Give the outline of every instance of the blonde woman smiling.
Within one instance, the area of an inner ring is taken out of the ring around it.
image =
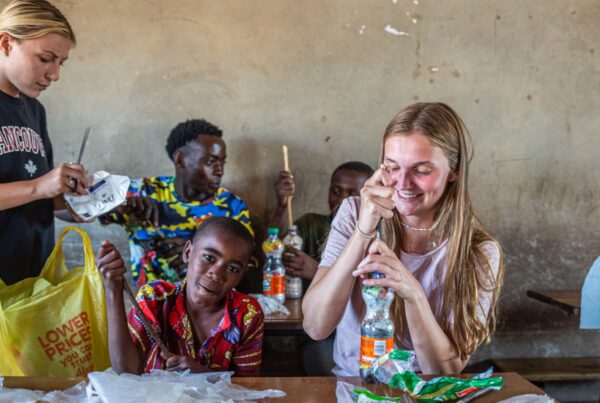
[[[339,376],[358,376],[360,348],[360,324],[366,310],[361,295],[361,285],[377,285],[391,288],[395,294],[391,316],[395,324],[394,347],[414,351],[417,358],[414,370],[429,374],[460,373],[477,347],[490,339],[495,326],[495,308],[502,283],[504,268],[501,248],[496,240],[487,233],[473,213],[467,189],[469,156],[467,151],[466,128],[455,111],[443,103],[419,103],[410,106],[398,113],[388,125],[383,138],[383,164],[365,184],[360,197],[346,198],[334,219],[320,266],[303,301],[304,329],[313,339],[323,339],[337,328],[334,350],[335,374]],[[377,224],[382,220],[382,240],[374,240]],[[386,278],[369,280],[369,274],[374,271],[382,272]]]

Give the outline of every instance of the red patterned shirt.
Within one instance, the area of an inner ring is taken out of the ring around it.
[[[183,282],[171,283],[163,281],[152,282],[140,288],[137,299],[142,310],[170,351],[175,354],[189,356],[206,367],[216,371],[233,370],[236,375],[254,376],[259,375],[262,350],[264,316],[259,304],[254,298],[233,290],[226,296],[224,315],[217,327],[211,331],[210,335],[200,347],[195,344],[191,323],[185,305],[185,279]],[[145,354],[144,371],[148,372],[152,369],[165,369],[165,360],[161,357],[159,346],[151,340],[141,323],[137,314],[133,308],[128,315],[129,331],[135,346]]]

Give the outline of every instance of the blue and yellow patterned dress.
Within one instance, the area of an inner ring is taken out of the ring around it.
[[[171,238],[177,237],[188,240],[192,239],[198,226],[203,220],[215,216],[223,216],[230,217],[243,223],[254,236],[251,226],[249,211],[244,201],[221,186],[212,197],[201,202],[197,201],[186,202],[176,193],[173,176],[161,176],[147,178],[132,180],[128,191],[127,198],[138,196],[149,197],[157,205],[159,212],[159,230],[153,227],[144,227],[124,214],[114,212],[101,218],[101,224],[117,223],[124,227],[128,234],[131,256],[131,266],[134,283],[139,286],[158,279],[174,282],[179,280],[182,274],[169,265],[170,259],[163,255],[161,248],[156,247],[156,242],[164,237]]]

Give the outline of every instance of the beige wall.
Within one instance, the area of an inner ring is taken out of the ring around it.
[[[600,157],[599,137],[600,111],[600,2],[551,0],[447,1],[418,0],[272,1],[63,0],[55,2],[71,20],[80,42],[62,72],[62,79],[40,98],[47,108],[56,161],[75,160],[85,126],[93,126],[84,161],[87,167],[135,176],[172,173],[164,147],[167,134],[176,123],[189,117],[204,117],[224,129],[229,154],[225,184],[245,198],[258,216],[272,203],[272,182],[282,163],[280,149],[283,142],[290,146],[290,162],[299,183],[294,212],[326,211],[326,193],[330,171],[341,162],[357,158],[375,165],[382,131],[394,112],[416,100],[439,100],[449,103],[461,114],[471,131],[476,151],[471,168],[471,194],[481,218],[505,246],[507,273],[502,301],[505,323],[493,344],[482,351],[494,355],[547,355],[600,353],[597,332],[578,332],[576,319],[566,319],[561,311],[525,298],[528,287],[579,287],[594,257],[600,253]],[[107,231],[96,224],[88,227],[96,241],[107,234],[117,237],[118,227]],[[409,36],[394,36],[383,29],[388,24]],[[532,333],[546,342],[530,346]]]

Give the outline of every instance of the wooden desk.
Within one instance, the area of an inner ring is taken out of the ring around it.
[[[316,402],[321,403],[336,402],[336,388],[338,379],[358,386],[362,385],[360,378],[356,377],[348,378],[322,377],[273,377],[269,378],[263,377],[256,378],[234,378],[234,383],[253,389],[265,389],[270,388],[282,390],[288,394],[287,398],[273,399],[265,399],[264,402],[284,402],[301,401],[307,403]],[[506,385],[499,391],[490,392],[474,400],[476,403],[494,402],[522,394],[545,394],[542,390],[515,373],[498,373],[493,376],[503,376]],[[364,388],[379,394],[386,394],[390,396],[402,396],[403,393],[383,385],[363,385]],[[455,377],[464,378],[473,377],[471,375],[462,374]],[[433,375],[424,378],[431,379]]]
[[[527,296],[545,303],[559,307],[565,311],[569,317],[579,315],[581,302],[581,290],[563,290],[543,289],[541,290],[527,290]]]
[[[290,315],[286,316],[281,313],[270,314],[265,316],[264,326],[265,332],[276,331],[290,331],[298,333],[298,331],[303,332],[302,321],[303,323],[302,304],[302,299],[286,299],[285,305],[290,312]]]
[[[337,401],[336,394],[337,378],[333,377],[265,377],[239,378],[235,377],[232,382],[245,387],[255,389],[280,389],[288,394],[287,398],[266,399],[262,402],[304,402],[309,403],[313,402],[324,403]],[[503,376],[506,385],[499,391],[490,392],[474,400],[476,403],[494,402],[522,394],[544,394],[543,391],[515,373],[498,373],[493,376]],[[80,382],[82,378],[18,377],[4,377],[4,386],[8,388],[21,388],[47,390],[65,389]],[[401,392],[382,385],[365,385],[364,388],[379,394],[386,393],[391,396],[402,396]],[[340,378],[338,379],[358,386],[362,385],[360,378]],[[462,378],[473,376],[464,374],[456,376]],[[424,378],[430,379],[432,375]]]
[[[560,381],[587,381],[600,380],[600,357],[562,357],[558,358],[548,357],[543,358],[518,358],[496,359],[493,360],[496,367],[501,371],[510,371],[518,373],[526,379],[533,382]]]

